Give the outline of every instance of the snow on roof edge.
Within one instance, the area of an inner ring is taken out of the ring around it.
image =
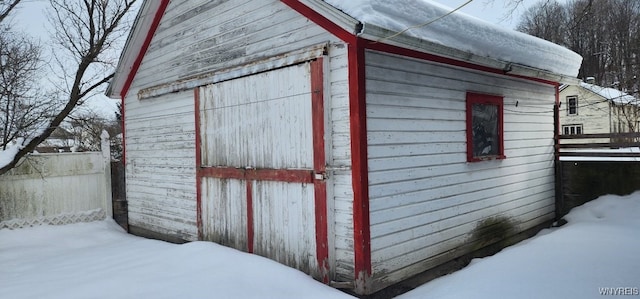
[[[637,102],[637,99],[633,96],[626,93],[613,88],[599,86],[597,85],[584,82],[580,82],[580,86],[608,100],[610,100],[616,103],[627,104],[634,102]]]
[[[561,46],[517,31],[506,29],[473,17],[460,12],[456,12],[425,26],[416,26],[441,17],[453,9],[428,0],[404,0],[402,7],[396,2],[391,2],[384,0],[353,0],[348,2],[339,0],[322,0],[328,4],[363,23],[366,29],[368,24],[395,32],[399,32],[408,28],[415,27],[401,34],[453,49],[457,49],[478,56],[529,67],[572,78],[576,77],[583,58],[578,54]],[[390,36],[382,36],[382,42]]]

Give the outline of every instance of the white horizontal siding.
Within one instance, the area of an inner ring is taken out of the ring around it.
[[[391,281],[405,278],[465,253],[464,245],[480,221],[495,216],[503,216],[515,223],[517,230],[525,230],[552,218],[554,198],[553,139],[553,106],[555,97],[553,87],[527,81],[368,51],[366,55],[367,109],[371,243],[374,277],[380,281]],[[471,163],[466,162],[465,102],[468,91],[504,96],[504,135],[506,160]]]
[[[331,97],[326,97],[328,102],[325,109],[330,123],[326,130],[328,150],[327,151],[328,193],[330,232],[330,258],[335,266],[330,267],[336,281],[352,281],[355,276],[354,272],[353,237],[353,192],[351,170],[351,155],[348,74],[348,60],[346,44],[330,44],[329,51],[329,70],[325,72],[329,85],[324,89]]]
[[[193,91],[184,91],[138,102],[133,91],[125,102],[126,172],[127,195],[130,225],[169,236],[189,240],[197,240],[196,213],[195,146],[195,116]]]
[[[167,8],[158,29],[142,62],[136,81],[142,87],[151,87],[199,74],[222,70],[326,42],[334,38],[318,26],[279,1],[274,0],[256,1],[243,0],[221,1],[198,1],[172,1]]]

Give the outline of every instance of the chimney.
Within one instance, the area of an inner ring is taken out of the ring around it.
[[[591,84],[595,84],[595,77],[586,77],[585,82],[586,83]]]

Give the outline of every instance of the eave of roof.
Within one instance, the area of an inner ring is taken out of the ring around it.
[[[123,92],[126,92],[131,81],[144,54],[145,48],[153,35],[155,30],[154,26],[157,26],[158,17],[162,15],[169,1],[167,0],[155,0],[153,1],[144,1],[139,10],[128,36],[117,65],[114,77],[109,84],[105,93],[108,97],[115,98],[120,98],[124,97]]]
[[[314,11],[331,22],[331,25],[343,31],[326,29],[347,42],[351,42],[359,37],[373,42],[383,39],[382,43],[439,56],[503,71],[506,74],[566,84],[578,84],[580,79],[510,62],[477,55],[457,49],[407,35],[401,34],[388,39],[396,32],[373,25],[361,22],[322,0],[280,0],[290,6],[296,6],[300,4]],[[159,22],[159,18],[163,15],[170,0],[158,0],[156,1],[144,1],[139,11],[119,60],[114,78],[110,83],[105,94],[112,98],[123,98],[128,89],[152,37]]]

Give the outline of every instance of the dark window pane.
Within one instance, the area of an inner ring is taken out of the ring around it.
[[[566,126],[564,128],[564,133],[565,135],[569,135],[569,128],[570,127]]]
[[[474,157],[491,156],[495,156],[499,154],[498,114],[498,106],[486,104],[473,104],[472,109],[472,125],[473,153]]]
[[[578,126],[576,128],[576,134],[582,134],[582,127]]]
[[[568,98],[568,114],[573,115],[573,114],[577,114],[577,98],[573,97],[572,98]]]

